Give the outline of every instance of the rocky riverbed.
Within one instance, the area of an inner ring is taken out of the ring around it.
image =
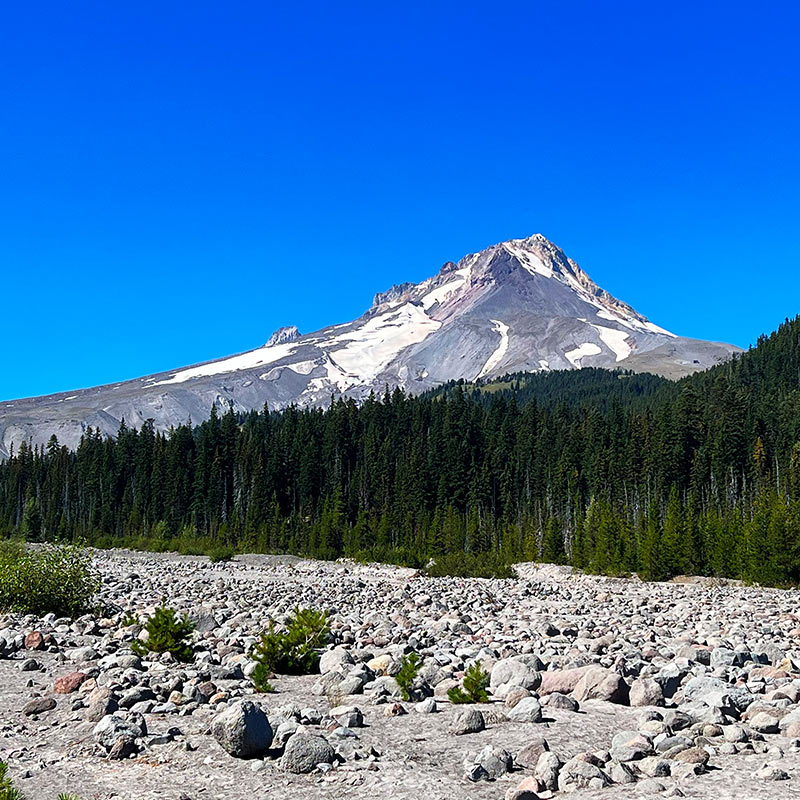
[[[428,579],[404,569],[254,556],[216,565],[203,558],[112,551],[95,554],[102,575],[101,612],[75,620],[7,615],[0,622],[0,759],[9,763],[11,778],[29,800],[55,800],[59,792],[74,792],[84,800],[204,800],[208,798],[392,798],[530,800],[576,793],[581,797],[800,798],[800,615],[797,592],[722,585],[706,581],[659,584],[576,575],[563,568],[521,565],[519,580]],[[250,648],[271,619],[280,623],[296,605],[329,610],[333,631],[318,675],[276,678],[274,694],[257,694],[252,686]],[[162,599],[195,622],[194,663],[181,665],[168,654],[147,660],[130,651],[146,620]],[[489,704],[453,706],[446,695],[475,660],[491,673]],[[412,701],[402,701],[394,678],[403,655],[414,650],[423,658]]]

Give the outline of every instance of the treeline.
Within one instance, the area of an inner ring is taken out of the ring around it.
[[[231,546],[240,550],[380,558],[419,566],[432,557],[464,552],[486,561],[547,560],[609,574],[636,571],[651,579],[689,573],[737,577],[770,584],[796,583],[800,577],[800,319],[793,320],[737,359],[674,384],[657,378],[596,370],[517,377],[482,387],[455,385],[423,397],[409,397],[398,390],[360,404],[339,398],[325,410],[292,408],[239,415],[214,409],[204,424],[158,433],[148,424],[138,431],[122,426],[115,440],[89,430],[74,453],[52,440],[44,448],[22,445],[0,468],[0,525],[7,535],[19,530],[31,539],[83,539],[103,546],[135,543],[154,548]]]

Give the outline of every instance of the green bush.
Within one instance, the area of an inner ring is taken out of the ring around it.
[[[478,554],[466,553],[451,553],[446,555],[436,556],[434,561],[424,570],[429,577],[447,577],[445,576],[472,578],[517,578],[516,574],[510,564],[494,553],[482,553]]]
[[[413,683],[417,676],[422,662],[417,653],[413,652],[402,657],[400,671],[395,675],[395,679],[400,689],[402,698],[407,701],[411,700],[411,691]]]
[[[234,551],[230,548],[222,546],[216,546],[209,549],[207,552],[208,557],[211,563],[228,562],[234,557]]]
[[[44,614],[52,612],[60,616],[76,616],[90,608],[91,602],[100,587],[101,581],[91,562],[91,554],[84,548],[74,544],[47,545],[34,549],[27,549],[18,543],[5,541],[0,548],[0,608],[25,613]]]
[[[0,800],[24,800],[23,794],[13,787],[13,784],[7,774],[8,765],[0,760]]]
[[[180,619],[174,609],[168,608],[162,604],[156,610],[145,626],[148,636],[147,641],[135,641],[131,648],[135,654],[143,657],[151,653],[159,653],[170,652],[177,660],[188,663],[194,661],[194,654],[188,641],[194,629],[193,624],[186,619]]]
[[[489,684],[489,673],[483,669],[480,662],[475,662],[466,670],[463,681],[463,687],[454,687],[448,690],[448,697],[453,704],[472,703],[488,703],[488,696],[486,689]]]
[[[287,622],[285,630],[277,630],[271,621],[268,632],[263,633],[259,642],[255,646],[251,655],[257,665],[251,677],[258,691],[273,691],[269,678],[274,674],[309,674],[318,671],[320,656],[319,650],[326,642],[330,631],[327,612],[296,608]]]

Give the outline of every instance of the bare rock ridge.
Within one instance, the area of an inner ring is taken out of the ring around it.
[[[264,347],[271,347],[280,344],[297,340],[301,335],[296,325],[279,327],[270,337],[267,341]]]
[[[327,403],[332,395],[362,399],[389,384],[417,393],[453,379],[489,378],[510,372],[621,366],[631,370],[652,372],[675,378],[712,366],[738,350],[734,346],[674,336],[601,288],[567,254],[539,233],[528,238],[506,241],[443,266],[437,274],[417,284],[403,283],[376,294],[372,305],[359,319],[301,335],[295,326],[279,328],[262,347],[233,356],[112,385],[0,403],[0,457],[24,441],[43,444],[54,434],[63,445],[76,446],[88,426],[114,436],[123,418],[129,427],[139,427],[148,419],[159,429],[206,418],[213,403],[229,404],[241,412],[265,405],[278,410],[292,403],[311,405]]]

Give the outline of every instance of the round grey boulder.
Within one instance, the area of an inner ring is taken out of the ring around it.
[[[496,662],[490,674],[490,687],[492,694],[503,700],[512,688],[519,687],[530,690],[536,690],[541,683],[541,675],[533,666],[517,657],[513,657]]]
[[[261,709],[250,701],[241,700],[235,702],[218,715],[212,725],[212,733],[222,748],[232,756],[238,758],[246,758],[264,754],[270,747],[273,737],[273,732],[267,717]]]
[[[542,709],[539,700],[535,697],[525,697],[506,713],[509,720],[516,722],[536,723],[541,721],[542,717]]]
[[[285,771],[299,774],[310,773],[320,764],[331,764],[335,757],[335,750],[323,736],[305,733],[297,733],[288,740],[285,750],[280,762],[280,767]]]
[[[482,713],[476,709],[468,709],[457,714],[450,726],[450,732],[455,735],[461,735],[479,732],[485,729],[485,720]]]

